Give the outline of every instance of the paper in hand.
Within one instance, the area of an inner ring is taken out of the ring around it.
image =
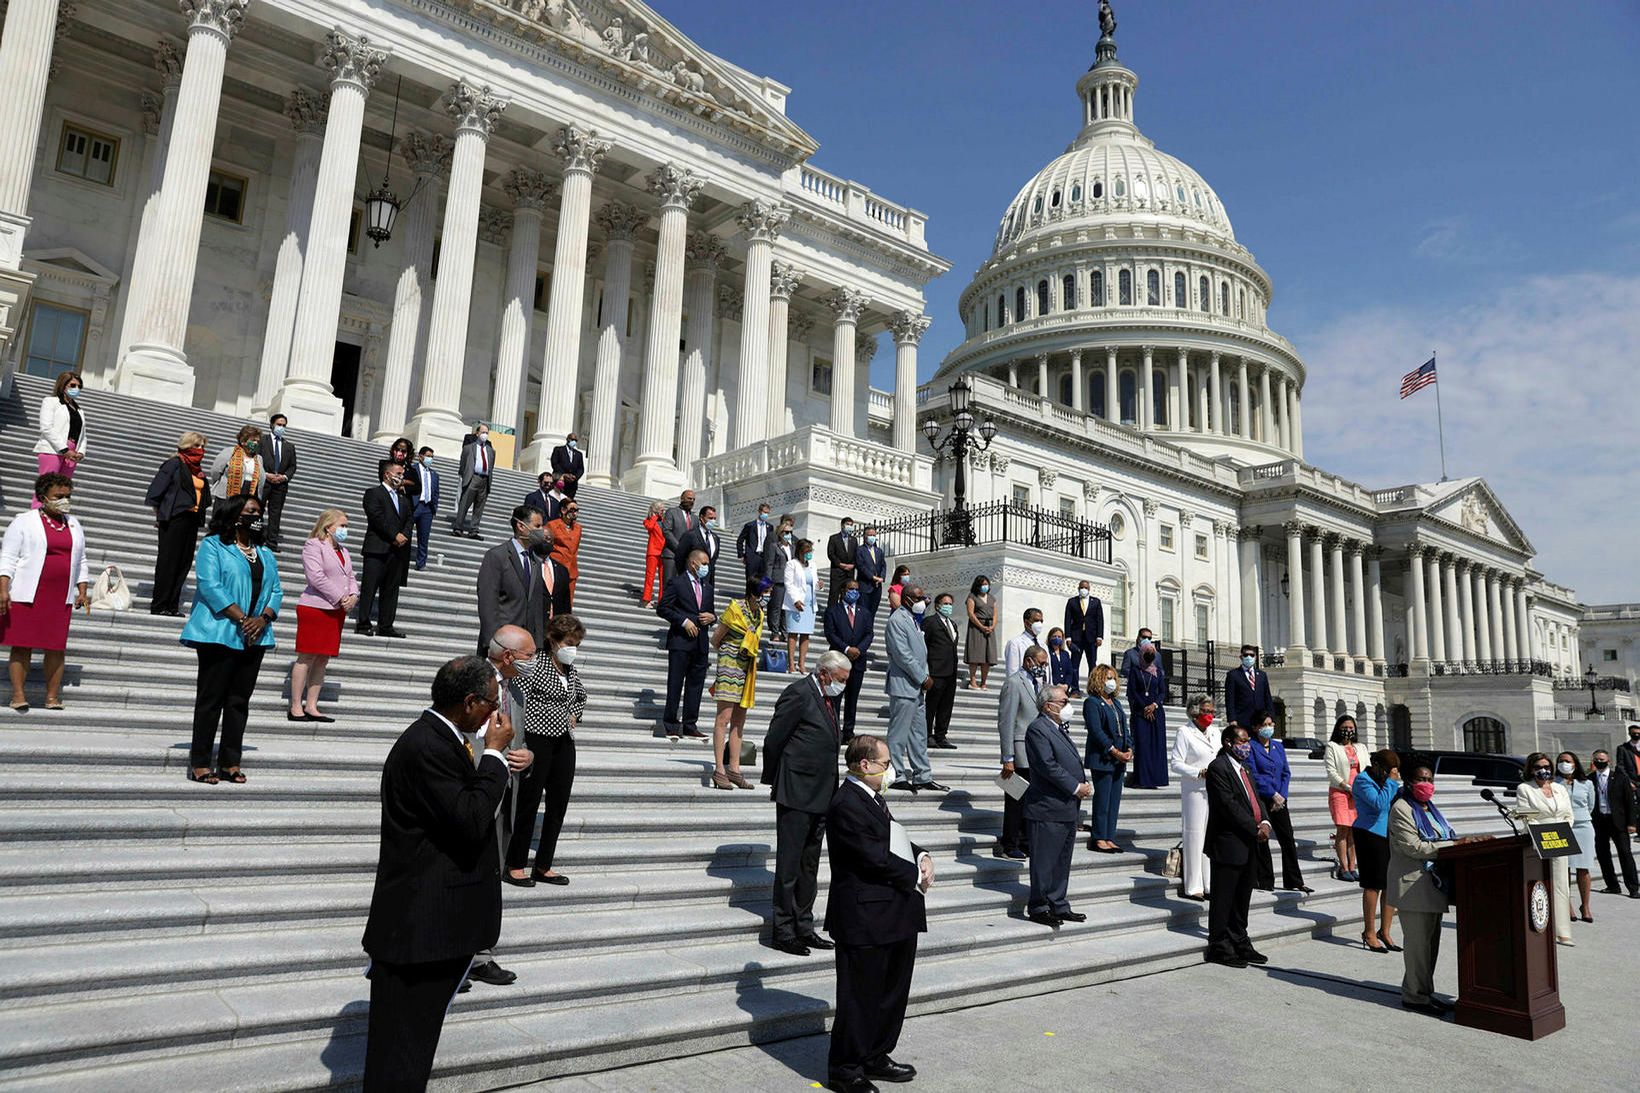
[[[999,775],[994,779],[994,783],[1010,797],[1016,799],[1022,798],[1028,787],[1029,782],[1016,771],[1012,776],[1005,778]]]
[[[890,849],[892,854],[916,865],[917,859],[907,832],[898,821],[890,821]]]

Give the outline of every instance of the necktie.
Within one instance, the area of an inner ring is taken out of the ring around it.
[[[390,499],[396,514],[400,513],[399,497],[397,491],[387,487],[383,487],[388,489]]]
[[[853,606],[846,609],[851,631],[855,623],[855,615]]]
[[[463,736],[462,741],[470,762],[476,762],[476,756],[470,739]]]
[[[487,475],[488,467],[484,443],[480,441],[478,453],[478,473]]]
[[[1255,824],[1262,823],[1263,819],[1260,805],[1246,769],[1237,763],[1237,767],[1242,783],[1247,794],[1252,808]]]
[[[874,797],[876,801],[890,820],[892,821],[892,813],[884,797],[879,793],[874,793]]]
[[[273,447],[273,464],[276,474],[282,465],[281,454],[281,440],[275,439]]]
[[[686,530],[691,528],[692,526],[690,515],[686,510],[684,513],[685,524]]]
[[[696,607],[699,611],[702,602],[699,582],[693,577],[691,577],[691,584],[693,589],[696,602]]]
[[[1252,670],[1248,670],[1247,675],[1250,688],[1255,687],[1255,674]]]
[[[552,566],[550,559],[544,559],[542,565],[543,582],[550,597],[554,589]]]

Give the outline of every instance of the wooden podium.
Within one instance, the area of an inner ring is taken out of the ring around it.
[[[1439,861],[1450,866],[1456,881],[1460,985],[1455,1017],[1461,1025],[1534,1040],[1564,1028],[1565,1012],[1559,998],[1556,949],[1553,930],[1551,868],[1565,868],[1562,862],[1539,859],[1527,834],[1446,847],[1439,852]]]

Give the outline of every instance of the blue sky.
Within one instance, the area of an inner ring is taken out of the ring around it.
[[[1640,4],[1627,0],[1390,4],[1276,0],[1254,3],[1115,0],[1121,61],[1140,75],[1135,121],[1160,148],[1190,163],[1216,188],[1236,229],[1275,283],[1270,325],[1295,343],[1311,369],[1305,392],[1306,459],[1371,487],[1439,477],[1430,391],[1401,404],[1394,395],[1399,376],[1439,348],[1451,475],[1484,474],[1539,548],[1539,567],[1592,602],[1640,598],[1631,570],[1640,536],[1640,482],[1630,430],[1640,418],[1640,131]],[[1093,60],[1096,2],[1049,0],[1028,4],[836,1],[810,5],[730,0],[661,1],[660,11],[705,47],[794,87],[787,112],[822,144],[814,163],[929,214],[929,244],[955,266],[927,289],[934,325],[921,350],[924,379],[961,337],[954,301],[990,248],[999,215],[1021,185],[1074,137],[1079,124],[1074,82]],[[891,385],[892,353],[875,360],[873,384]]]

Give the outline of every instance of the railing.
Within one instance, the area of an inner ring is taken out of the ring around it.
[[[889,392],[874,388],[868,388],[868,412],[874,415],[883,415],[891,418],[893,413],[893,396]]]
[[[1111,533],[1108,526],[1067,516],[1058,512],[1005,500],[969,507],[961,511],[942,509],[877,524],[877,535],[886,552],[896,555],[930,552],[949,547],[1010,543],[1108,564],[1112,555]]]
[[[786,173],[784,183],[787,192],[803,197],[847,219],[864,223],[926,251],[926,217],[916,211],[884,199],[859,184],[830,174],[811,165],[803,164]]]
[[[1160,307],[1107,304],[1100,306],[1083,306],[1017,320],[968,338],[949,360],[948,367],[958,367],[992,346],[1018,338],[1059,332],[1060,328],[1086,326],[1096,331],[1099,323],[1154,326],[1169,329],[1180,327],[1220,329],[1244,335],[1273,347],[1292,362],[1299,360],[1296,348],[1286,339],[1261,323],[1195,311]],[[976,293],[976,299],[994,295],[994,289]]]
[[[821,200],[841,206],[846,206],[847,185],[844,181],[828,174],[824,174],[809,166],[804,166],[801,170],[801,188]]]
[[[1294,461],[1284,460],[1274,463],[1247,468],[1244,473],[1250,478],[1256,481],[1274,480],[1284,478],[1293,472],[1295,465]]]
[[[1499,675],[1504,676],[1526,675],[1553,677],[1556,673],[1555,667],[1548,662],[1539,660],[1519,660],[1496,659],[1483,661],[1431,661],[1431,674],[1437,676]],[[1556,687],[1560,686],[1566,680],[1556,680]],[[1582,686],[1581,682],[1577,682],[1576,686]]]
[[[1372,498],[1375,504],[1382,506],[1391,506],[1416,502],[1416,486],[1409,485],[1388,489],[1380,490],[1372,492]]]
[[[1596,678],[1593,683],[1593,687],[1598,690],[1609,690],[1627,693],[1631,690],[1628,679],[1622,677],[1606,676]],[[1553,687],[1557,690],[1568,690],[1587,689],[1591,686],[1588,680],[1578,677],[1562,677],[1554,680]]]
[[[801,467],[809,467],[838,471],[884,485],[932,492],[933,462],[928,456],[903,451],[877,443],[837,434],[821,426],[809,426],[794,432],[705,459],[695,466],[704,488],[718,488],[762,474]]]

